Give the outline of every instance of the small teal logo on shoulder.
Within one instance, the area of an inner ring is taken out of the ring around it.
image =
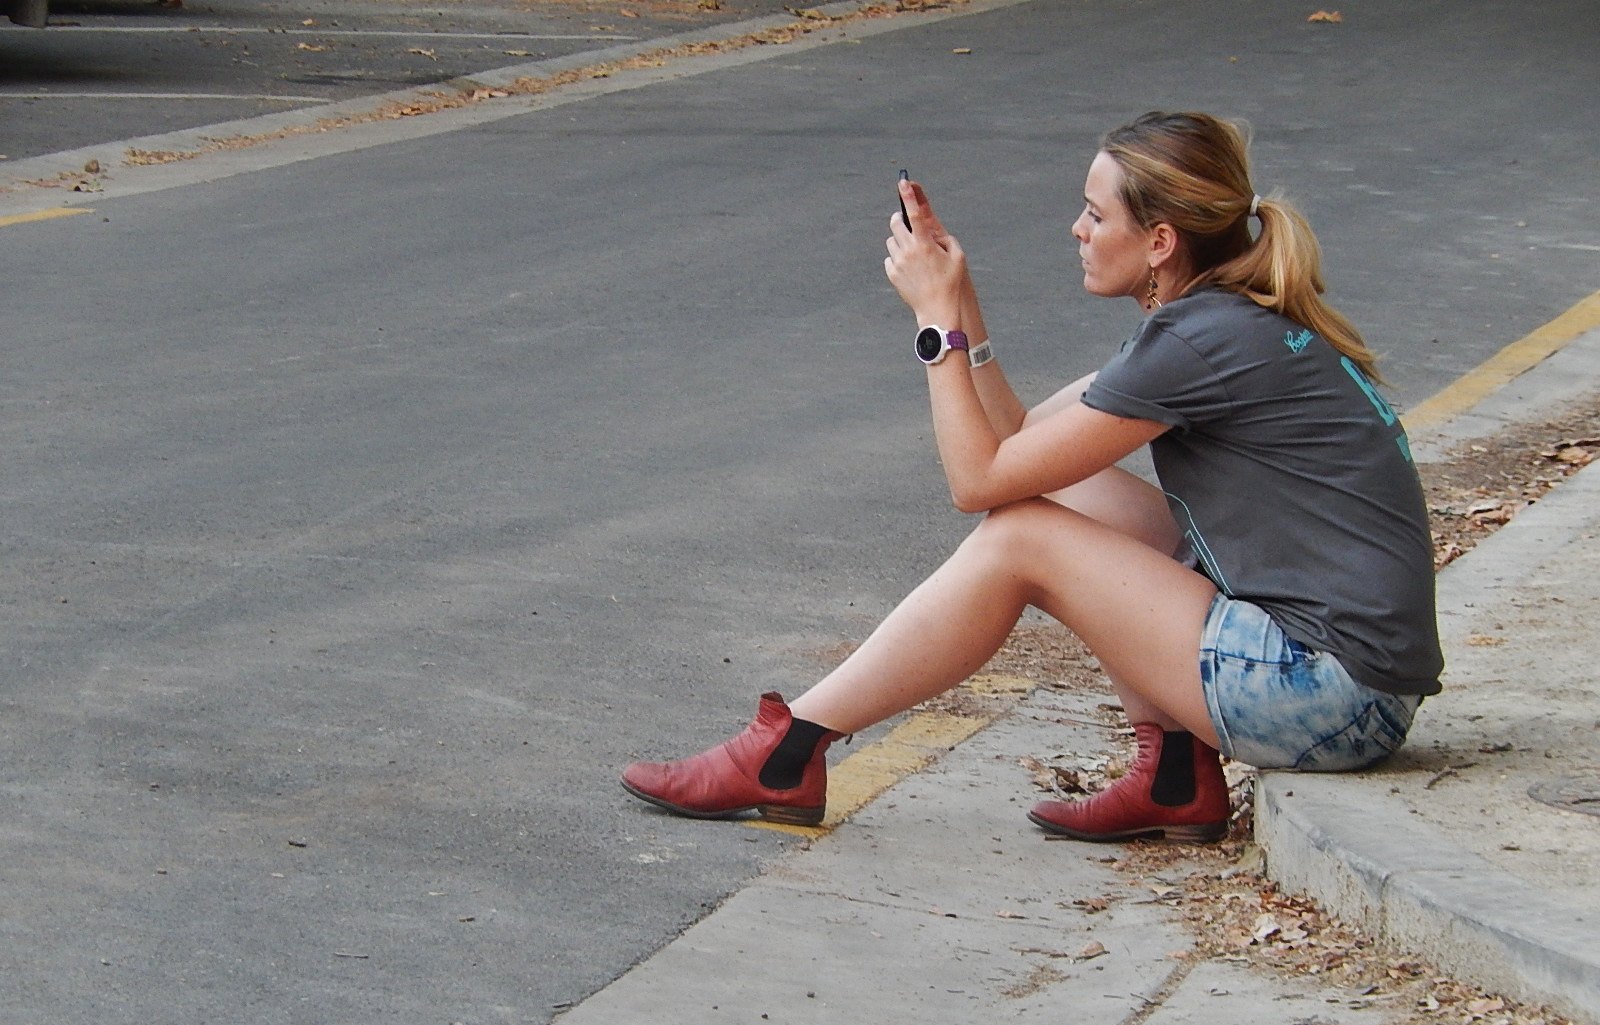
[[[1284,341],[1288,348],[1295,353],[1300,353],[1310,344],[1315,337],[1314,333],[1308,329],[1303,329],[1297,333],[1291,331],[1286,333]]]

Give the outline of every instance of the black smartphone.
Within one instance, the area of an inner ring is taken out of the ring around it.
[[[902,197],[900,200],[900,210],[903,222],[909,232],[913,230],[910,224],[908,214]],[[909,180],[909,173],[907,169],[900,169],[898,177],[900,181],[905,181]]]

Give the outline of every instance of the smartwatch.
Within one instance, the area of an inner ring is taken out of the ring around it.
[[[916,337],[915,346],[917,357],[925,364],[930,366],[940,363],[951,350],[967,352],[969,347],[966,335],[958,330],[947,331],[936,325],[931,325],[920,330]]]

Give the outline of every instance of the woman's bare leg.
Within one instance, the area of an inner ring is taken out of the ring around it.
[[[1045,496],[1055,502],[1083,513],[1150,547],[1163,555],[1173,556],[1179,549],[1182,535],[1171,514],[1164,495],[1158,488],[1132,473],[1113,466],[1078,484]]]
[[[955,686],[979,669],[1000,647],[1025,608],[1032,604],[1058,619],[1082,638],[1123,692],[1130,719],[1183,727],[1213,746],[1217,743],[1201,691],[1197,653],[1204,620],[1215,589],[1210,582],[1144,541],[1052,500],[1034,499],[995,510],[934,574],[908,596],[848,660],[790,705],[796,716],[844,733],[858,731]]]
[[[1183,535],[1172,517],[1164,494],[1149,482],[1118,467],[1112,467],[1078,484],[1045,497],[1086,514],[1149,546],[1162,554],[1175,555],[1179,550]],[[1180,729],[1178,722],[1124,684],[1107,667],[1107,672],[1130,722],[1153,722],[1165,729]],[[1065,387],[1030,413],[1024,424],[1080,400],[1093,378],[1092,373]]]
[[[860,729],[954,687],[978,670],[1001,646],[1029,603],[1055,614],[1052,608],[1023,597],[1017,580],[984,582],[981,589],[989,594],[978,609],[952,594],[971,584],[958,576],[971,560],[960,551],[907,598],[849,660],[792,705],[797,715],[847,733]],[[1188,583],[1198,582],[1208,607],[1211,585],[1172,560],[1182,537],[1160,489],[1119,467],[1112,467],[1076,485],[1046,496],[1051,502],[1076,511],[1149,550],[1159,561],[1153,563]],[[1153,722],[1169,730],[1183,725],[1157,701],[1145,696],[1142,687],[1123,681],[1119,666],[1130,659],[1113,660],[1097,652],[1131,722]],[[1067,386],[1028,413],[1023,427],[1079,401],[1094,377],[1091,373]],[[959,644],[934,646],[923,632],[925,623],[953,623],[961,625],[941,629],[941,639],[956,630]],[[1194,629],[1182,680],[1192,679],[1198,697],[1198,628]],[[972,547],[983,532],[994,533],[987,520],[962,548]],[[856,709],[851,691],[876,691]],[[1204,715],[1200,735],[1214,741],[1214,730]],[[1091,645],[1095,645],[1061,615],[1055,615]]]

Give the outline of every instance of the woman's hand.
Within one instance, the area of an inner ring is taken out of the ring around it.
[[[963,294],[971,288],[963,250],[958,242],[944,227],[933,212],[919,184],[902,180],[897,186],[911,222],[910,231],[897,214],[892,216],[885,263],[885,274],[922,325],[937,324],[948,329],[966,328],[961,322]]]

